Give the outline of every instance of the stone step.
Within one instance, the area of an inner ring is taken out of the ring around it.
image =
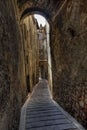
[[[27,109],[25,111],[25,115],[23,112],[24,118],[24,122],[23,119],[21,124],[25,124],[22,128],[21,126],[19,130],[86,130],[83,127],[68,115],[66,113],[59,105],[57,105],[51,97],[50,91],[48,86],[47,81],[43,80],[37,84],[33,90],[31,97],[27,102],[25,107],[23,108]]]

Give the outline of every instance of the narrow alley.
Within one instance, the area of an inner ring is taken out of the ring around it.
[[[0,0],[0,130],[87,130],[87,0]]]

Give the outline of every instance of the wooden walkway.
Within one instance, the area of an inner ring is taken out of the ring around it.
[[[28,98],[28,99],[24,105],[22,109],[20,122],[20,126],[19,130],[85,130],[78,122],[67,113],[52,99],[49,89],[48,84],[46,80],[41,80],[35,87],[30,98]]]

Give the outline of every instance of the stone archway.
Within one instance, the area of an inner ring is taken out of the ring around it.
[[[3,114],[0,118],[0,128],[4,130],[10,130],[14,129],[14,130],[18,128],[18,124],[20,109],[26,98],[27,93],[26,92],[25,75],[24,71],[23,59],[22,44],[23,39],[21,35],[20,19],[23,13],[26,14],[31,9],[38,9],[34,11],[41,11],[51,22],[51,47],[52,61],[53,83],[53,93],[55,100],[61,104],[65,108],[70,112],[83,123],[83,125],[87,127],[87,123],[86,119],[87,115],[87,27],[87,10],[86,6],[87,4],[86,0],[79,0],[81,2],[78,4],[78,0],[74,1],[72,0],[37,0],[39,1],[33,0],[15,0],[13,1],[9,0],[4,1],[0,1],[0,57],[0,66],[4,67],[3,71],[0,76],[1,85],[0,98],[4,95],[7,100],[5,104],[4,100],[0,107],[0,112]],[[74,31],[74,35],[72,35],[72,31]],[[6,90],[9,89],[9,91]],[[78,5],[78,9],[77,6]],[[73,29],[74,26],[74,30]]]

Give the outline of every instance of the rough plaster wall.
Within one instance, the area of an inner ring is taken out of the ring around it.
[[[22,93],[25,93],[21,91],[20,90],[20,81],[18,75],[19,56],[19,50],[20,36],[18,28],[18,25],[15,18],[15,14],[13,8],[13,6],[10,0],[5,0],[7,1],[0,1],[0,130],[17,130],[19,120],[20,112],[20,108],[22,104],[22,100],[21,102],[22,97]]]
[[[86,30],[87,22],[87,16],[86,9],[83,13],[84,6],[81,0],[78,4],[78,0],[75,1],[77,2],[71,1],[70,1],[65,9],[64,9],[56,20],[57,21],[54,27],[53,27],[53,33],[54,39],[53,37],[52,52],[52,56],[53,76],[53,80],[54,86],[53,84],[54,95],[54,99],[57,101],[67,110],[74,116],[86,127],[87,127],[87,34]],[[81,16],[83,15],[84,14],[83,18],[85,19],[85,22],[82,21],[84,21]],[[58,29],[54,29],[55,28],[57,28],[58,26]],[[82,6],[83,8],[83,9],[81,8]]]

